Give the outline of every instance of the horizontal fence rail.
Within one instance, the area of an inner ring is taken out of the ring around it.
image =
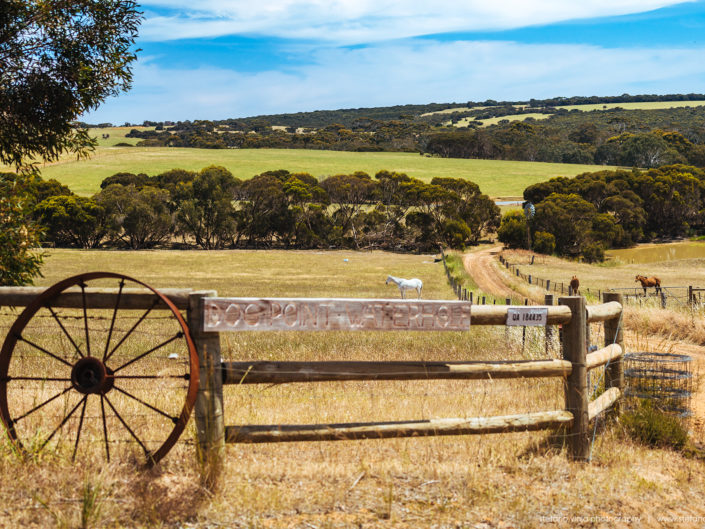
[[[450,418],[400,422],[353,423],[308,425],[257,425],[229,426],[225,429],[226,443],[261,443],[307,441],[323,441],[394,438],[407,437],[499,433],[531,431],[556,428],[571,424],[574,416],[566,411],[553,411],[516,415],[512,415],[483,418]]]
[[[226,362],[222,364],[223,374],[223,384],[249,384],[336,381],[393,380],[484,379],[507,378],[566,377],[571,372],[572,364],[564,360],[550,360],[507,362],[429,362],[425,361],[411,362],[324,361],[314,362],[289,362],[267,361],[245,362]]]
[[[0,287],[0,306],[12,306],[21,307],[26,306],[46,289],[42,287]],[[120,306],[125,309],[145,310],[152,307],[159,308],[159,305],[155,306],[155,297],[153,293],[142,289],[130,288],[125,288],[120,295]],[[85,288],[87,309],[113,309],[118,295],[118,289],[105,289]],[[83,308],[83,294],[81,289],[73,288],[65,291],[53,301],[52,306],[58,308]],[[159,289],[178,309],[183,310],[188,308],[188,301],[191,289],[168,289]],[[161,308],[167,308],[163,304]]]
[[[588,369],[593,369],[604,365],[623,356],[623,352],[622,348],[619,344],[613,343],[597,351],[587,354],[586,359],[586,365]]]
[[[609,408],[615,403],[621,394],[620,388],[613,387],[608,389],[601,395],[593,401],[589,403],[588,410],[588,416],[589,420],[592,420]]]

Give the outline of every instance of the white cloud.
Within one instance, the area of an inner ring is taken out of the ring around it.
[[[289,72],[240,72],[219,68],[166,69],[144,60],[136,66],[133,92],[109,101],[85,119],[92,122],[141,122],[145,120],[222,119],[263,114],[414,103],[445,102],[492,99],[520,100],[558,96],[585,95],[612,95],[624,93],[684,93],[698,91],[705,80],[705,63],[701,60],[705,49],[610,49],[581,45],[530,45],[507,42],[454,42],[407,41],[389,45],[380,45],[357,49],[324,49],[313,53],[313,64],[289,67]]]
[[[680,0],[583,0],[579,1],[551,0],[437,0],[433,2],[426,0],[268,0],[264,2],[252,2],[248,0],[202,0],[196,3],[186,0],[142,0],[141,4],[148,10],[147,18],[141,29],[141,38],[154,41],[219,36],[237,34],[254,34],[290,38],[318,40],[349,44],[399,39],[422,35],[459,31],[507,29],[579,19],[640,13],[684,2]],[[168,14],[149,13],[150,8],[169,8]]]

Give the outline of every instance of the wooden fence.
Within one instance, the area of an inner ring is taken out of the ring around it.
[[[215,291],[167,290],[162,291],[179,310],[186,310],[188,327],[198,353],[199,383],[195,406],[198,445],[214,469],[222,463],[225,443],[247,443],[380,438],[512,432],[564,428],[570,456],[577,460],[587,460],[589,453],[589,422],[615,403],[623,390],[624,382],[621,359],[624,351],[621,321],[622,311],[621,294],[606,293],[602,305],[587,306],[584,296],[559,297],[557,306],[514,307],[497,305],[478,306],[465,301],[330,299],[218,298]],[[483,379],[557,377],[565,379],[565,408],[525,414],[470,418],[450,418],[397,422],[291,425],[224,425],[223,384],[313,383],[318,381],[451,379],[482,380]],[[305,330],[466,331],[472,325],[506,325],[509,318],[529,308],[548,326],[561,325],[562,358],[530,361],[404,362],[367,361],[363,362],[320,361],[312,362],[222,362],[220,351],[220,333],[231,331]],[[133,309],[154,308],[153,296],[104,290],[96,291],[87,290],[81,293],[62,293],[54,306],[112,308],[120,298]],[[22,306],[29,304],[43,289],[29,288],[0,289],[0,306]],[[588,371],[607,364],[604,393],[592,402],[588,401]],[[587,329],[590,322],[604,322],[604,348],[587,353]]]
[[[565,427],[570,457],[585,461],[589,454],[589,422],[615,403],[622,392],[624,381],[622,367],[623,343],[621,323],[622,308],[620,294],[606,293],[603,305],[587,306],[584,296],[559,297],[559,305],[526,307],[544,314],[546,325],[562,325],[563,359],[529,361],[405,362],[360,361],[356,362],[327,361],[291,362],[267,361],[221,362],[219,332],[252,330],[263,331],[287,328],[291,330],[456,330],[475,325],[506,325],[508,316],[522,307],[472,305],[462,301],[365,300],[345,299],[279,299],[217,298],[214,293],[191,307],[190,321],[194,324],[194,338],[206,376],[201,376],[200,404],[196,407],[201,447],[215,460],[221,457],[225,443],[246,443],[335,440],[514,432]],[[310,383],[323,381],[382,380],[527,378],[558,377],[565,379],[565,409],[516,415],[470,418],[450,418],[402,422],[283,425],[224,425],[222,385],[231,384]],[[588,371],[607,364],[604,394],[588,403]],[[605,347],[587,354],[587,326],[593,322],[604,322]]]

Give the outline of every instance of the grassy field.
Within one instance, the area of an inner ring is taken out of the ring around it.
[[[134,145],[140,141],[142,141],[141,138],[129,138],[124,136],[134,129],[141,131],[154,130],[154,127],[147,127],[135,126],[133,127],[123,127],[95,128],[89,129],[89,134],[97,139],[99,147],[112,147],[119,143],[126,143]],[[103,135],[107,135],[109,138],[103,138]]]
[[[673,243],[663,243],[641,244],[633,248],[612,250],[606,252],[607,258],[614,259],[621,264],[646,263],[653,263],[682,260],[687,259],[701,259],[705,258],[705,242],[701,241],[682,241]]]
[[[619,107],[628,110],[654,110],[685,107],[695,107],[705,105],[705,101],[659,101],[655,102],[633,102],[615,103],[572,105],[556,106],[557,109],[578,110],[585,112],[606,110]],[[525,114],[498,116],[493,118],[481,120],[484,126],[494,125],[505,119],[512,121],[522,121],[529,117],[539,120],[549,118],[550,114],[535,113]],[[455,127],[465,127],[475,118],[464,118],[455,123]],[[455,111],[477,110],[464,107],[449,109],[436,113],[451,113]],[[447,125],[451,125],[451,121],[444,123]]]
[[[614,425],[597,434],[590,465],[568,462],[564,449],[544,432],[499,435],[263,445],[228,445],[221,485],[210,489],[203,487],[194,453],[192,428],[159,466],[150,472],[138,469],[129,459],[98,465],[96,460],[75,466],[51,447],[36,462],[22,463],[3,440],[0,444],[1,527],[115,527],[208,528],[361,527],[365,528],[458,527],[689,527],[686,517],[705,515],[705,475],[702,462],[667,450],[649,450],[629,440]],[[48,284],[72,274],[95,269],[121,271],[159,287],[187,287],[218,290],[220,295],[396,297],[398,292],[383,283],[387,273],[424,280],[424,298],[453,298],[440,265],[430,256],[386,253],[250,251],[194,252],[117,252],[56,250],[49,252],[41,284]],[[517,413],[562,408],[563,394],[560,382],[547,380],[338,383],[257,387],[226,387],[226,424],[418,419]],[[223,355],[228,359],[304,360],[309,359],[520,359],[544,356],[542,338],[524,348],[501,328],[477,327],[466,333],[231,333],[222,338]],[[4,310],[2,320],[5,328],[14,315]]]
[[[527,113],[529,114],[524,114],[501,116],[480,120],[484,126],[497,125],[501,120],[518,121],[523,121],[529,118],[539,120],[548,118],[551,114],[535,113]],[[464,118],[455,123],[455,127],[466,127],[470,122],[474,121],[474,118]],[[452,123],[447,121],[446,125],[450,125]]]
[[[674,108],[687,107],[695,107],[705,105],[705,101],[656,101],[652,102],[632,102],[596,104],[556,106],[556,108],[561,108],[569,110],[577,109],[583,111],[604,110],[618,107],[627,110],[653,110]]]
[[[76,193],[88,195],[98,192],[100,182],[108,176],[123,171],[136,173],[143,172],[152,175],[174,168],[197,170],[212,164],[226,166],[237,178],[246,179],[268,170],[286,169],[292,172],[308,172],[319,178],[361,170],[373,175],[383,169],[401,172],[428,182],[434,177],[450,177],[470,179],[478,184],[483,192],[494,197],[519,197],[528,185],[556,176],[574,176],[579,173],[604,169],[600,166],[528,162],[437,158],[405,153],[364,153],[309,150],[259,149],[250,150],[230,149],[156,148],[125,147],[99,147],[89,160],[67,160],[40,168],[44,178],[54,178],[67,185]]]

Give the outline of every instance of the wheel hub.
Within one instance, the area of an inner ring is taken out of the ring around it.
[[[104,394],[111,390],[114,384],[113,371],[108,368],[102,361],[94,357],[84,357],[77,362],[72,369],[71,380],[74,388],[81,393],[86,394]]]

